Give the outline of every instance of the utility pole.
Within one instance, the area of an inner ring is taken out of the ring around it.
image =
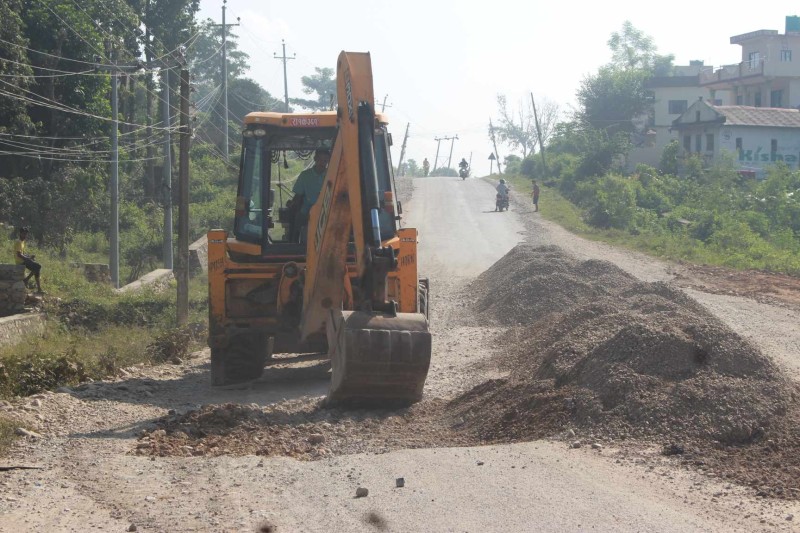
[[[164,147],[164,158],[162,178],[162,189],[164,205],[164,229],[163,246],[164,268],[173,270],[173,244],[172,240],[173,234],[172,203],[172,178],[171,167],[172,163],[171,154],[171,138],[170,129],[171,125],[170,110],[170,81],[169,68],[164,69],[163,111],[165,132]]]
[[[95,71],[111,71],[111,98],[112,118],[111,147],[111,175],[109,184],[111,205],[110,266],[112,282],[115,288],[119,288],[119,175],[118,132],[118,76],[120,72],[134,72],[141,69],[141,65],[118,65],[113,57],[113,49],[111,50],[112,64],[107,66],[95,65]],[[94,58],[99,64],[100,57]]]
[[[224,156],[227,162],[229,158],[229,135],[228,102],[227,81],[228,77],[227,72],[226,43],[227,31],[227,27],[232,26],[238,26],[240,18],[237,17],[237,24],[226,24],[226,6],[227,0],[223,0],[222,13],[222,24],[212,24],[211,27],[222,27],[222,86],[224,98],[223,104],[224,120],[224,132],[225,136],[224,147]]]
[[[453,149],[454,145],[454,141],[458,139],[458,135],[453,136],[455,137],[450,138],[451,142],[451,147],[449,156],[448,160],[448,164],[447,167],[452,169],[451,165]]]
[[[435,171],[437,167],[438,163],[438,159],[441,141],[445,139],[436,137],[435,139],[437,142],[437,148],[436,155],[434,163],[433,171]]]
[[[494,149],[494,153],[497,159],[498,170],[498,174],[502,175],[502,171],[500,161],[499,154],[497,150],[495,134],[492,122],[490,117],[490,128],[493,145]]]
[[[385,108],[388,107],[392,107],[392,105],[386,103],[388,96],[388,94],[386,94],[383,100],[382,106],[381,113],[385,112]]]
[[[189,77],[189,71],[183,67],[181,74],[180,94],[181,98],[180,107],[180,136],[179,173],[179,202],[178,225],[178,257],[175,275],[177,282],[177,322],[179,326],[187,325],[188,319],[188,281],[189,239],[188,235],[189,227],[189,154],[191,135],[189,123],[189,100],[190,96]]]
[[[535,104],[534,97],[531,91],[531,99],[534,115],[537,132],[537,136],[542,160],[544,175],[547,176],[547,169],[545,157],[545,149],[543,143],[541,129]]]
[[[401,151],[397,168],[399,173],[402,175],[402,166],[405,154],[407,141],[409,135],[409,131],[410,123],[407,123],[407,125],[401,149]]]
[[[283,52],[281,57],[274,53],[274,58],[279,59],[283,61],[284,79],[284,89],[285,93],[284,97],[285,103],[285,112],[288,113],[289,111],[288,85],[287,76],[287,61],[292,59],[296,59],[296,53],[291,57],[287,57],[286,52],[286,47],[285,42],[282,38],[282,48]]]

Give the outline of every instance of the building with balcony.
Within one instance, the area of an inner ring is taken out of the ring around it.
[[[687,157],[696,154],[702,157],[706,165],[711,165],[726,152],[733,156],[740,171],[763,179],[767,166],[782,162],[796,170],[800,161],[800,110],[792,108],[774,108],[736,105],[728,106],[716,106],[704,100],[697,100],[673,122],[673,129],[682,147],[682,154]]]
[[[723,66],[716,70],[710,69],[700,73],[700,85],[711,92],[711,100],[715,99],[715,92],[721,90],[731,91],[733,95],[733,104],[756,107],[789,108],[800,106],[800,16],[786,16],[785,34],[781,34],[776,30],[759,30],[731,37],[729,43],[742,45],[742,61],[736,64]]]

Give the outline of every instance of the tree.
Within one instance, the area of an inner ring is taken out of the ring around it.
[[[289,102],[307,109],[316,110],[325,110],[336,107],[337,103],[337,88],[334,69],[330,68],[323,68],[315,67],[316,74],[309,76],[303,76],[301,79],[303,86],[303,92],[308,95],[316,95],[315,99],[292,98]]]
[[[251,112],[260,111],[283,111],[283,102],[275,98],[255,81],[249,78],[238,78],[231,80],[229,87],[229,105],[230,119],[237,121],[240,125],[243,124],[245,115]]]
[[[495,132],[501,141],[508,145],[513,150],[521,150],[523,159],[534,152],[539,143],[539,139],[537,134],[535,118],[530,101],[520,102],[515,113],[509,111],[505,95],[497,95],[498,108],[500,116],[499,125],[494,128]],[[541,131],[542,141],[546,143],[552,134],[559,115],[559,105],[545,98],[537,107],[537,113]]]
[[[667,75],[671,69],[674,55],[663,56],[656,53],[657,49],[652,38],[633,26],[632,22],[625,20],[620,32],[613,32],[607,43],[612,52],[612,66],[625,70],[645,70],[654,75],[661,76]]]
[[[509,111],[505,95],[498,94],[497,97],[498,109],[500,116],[498,125],[494,129],[501,142],[503,142],[513,150],[520,150],[524,159],[529,152],[533,152],[537,142],[535,124],[533,119],[533,115],[528,106],[520,103],[516,112]]]
[[[643,84],[650,76],[648,71],[637,69],[627,70],[612,66],[606,66],[601,68],[596,75],[584,77],[577,94],[579,106],[578,116],[581,121],[597,129],[607,130],[611,135],[621,131],[630,132],[634,129],[632,118],[645,112],[648,108],[648,97]]]
[[[22,33],[22,21],[18,14],[21,8],[20,0],[9,0],[0,4],[0,55],[0,114],[0,133],[9,134],[27,134],[33,130],[33,125],[28,117],[26,104],[22,99],[30,85],[28,76],[33,74],[25,49],[27,42]],[[21,158],[4,156],[2,166],[3,177],[17,175],[24,164]],[[0,150],[13,152],[18,145],[13,138],[0,137]]]

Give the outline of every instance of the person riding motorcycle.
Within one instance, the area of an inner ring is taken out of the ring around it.
[[[459,176],[463,179],[465,179],[469,174],[469,165],[463,157],[459,164]]]
[[[500,179],[500,181],[496,189],[499,196],[508,196],[510,189],[506,184],[505,180],[504,179]]]
[[[500,211],[507,210],[509,205],[509,194],[510,188],[506,184],[504,179],[500,179],[500,183],[498,185],[496,189],[497,193],[496,200],[496,204],[495,211]]]

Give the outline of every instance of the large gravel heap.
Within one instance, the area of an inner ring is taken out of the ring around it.
[[[793,402],[792,389],[777,367],[749,342],[741,338],[692,299],[662,283],[642,283],[611,264],[603,261],[580,261],[553,247],[517,246],[470,286],[478,313],[501,324],[519,326],[508,331],[501,342],[502,364],[509,372],[508,378],[487,382],[454,401],[452,406],[467,426],[489,440],[523,439],[548,435],[557,430],[587,428],[614,437],[654,435],[710,439],[729,444],[749,442],[762,436],[768,428],[785,414]]]

